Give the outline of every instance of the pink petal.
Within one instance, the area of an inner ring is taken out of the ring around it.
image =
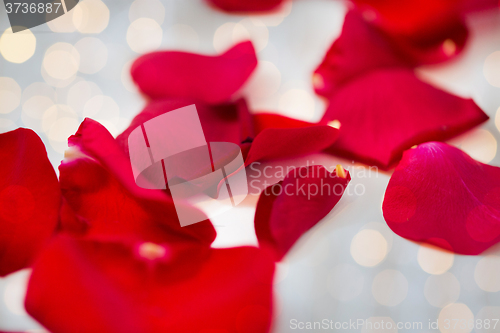
[[[414,241],[425,242],[462,254],[477,255],[500,241],[500,168],[487,165],[476,161],[462,151],[445,143],[429,142],[405,152],[402,160],[392,176],[386,191],[383,206],[383,213],[388,225],[396,234]]]
[[[132,64],[131,73],[132,77],[142,92],[152,98],[163,98],[167,97],[184,98],[192,98],[208,104],[214,104],[228,101],[231,97],[243,84],[257,66],[257,59],[252,43],[248,41],[236,45],[223,54],[215,56],[209,56],[175,51],[153,52],[140,57]]]
[[[323,123],[338,119],[341,126],[338,140],[327,150],[332,153],[386,169],[390,168],[401,159],[403,151],[417,144],[429,141],[444,141],[464,132],[487,120],[488,116],[470,99],[464,99],[447,93],[419,80],[412,71],[400,69],[386,69],[372,72],[348,84],[333,97],[323,119]]]
[[[172,256],[167,243],[147,244],[151,251],[144,253],[144,243],[132,243],[118,239],[114,241],[107,241],[91,239],[77,239],[60,236],[44,251],[35,265],[29,283],[26,299],[26,308],[29,314],[53,333],[93,332],[104,333],[169,332],[175,333],[192,332],[262,333],[269,332],[272,306],[272,281],[274,266],[265,250],[249,247],[226,249],[200,249],[192,248]]]
[[[322,166],[301,167],[290,172],[284,180],[268,188],[262,192],[258,202],[255,217],[255,223],[256,233],[261,246],[274,248],[276,255],[276,260],[280,260],[303,234],[313,227],[329,213],[341,198],[351,178],[347,171],[345,178],[339,176],[335,173],[331,173]]]
[[[54,170],[48,159],[44,145],[38,136],[31,130],[21,128],[10,132],[0,134],[0,273],[1,277],[28,266],[48,239],[52,236],[57,226],[60,201],[60,192],[57,178]]]

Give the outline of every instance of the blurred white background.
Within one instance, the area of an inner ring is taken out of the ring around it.
[[[49,23],[15,35],[11,32],[4,7],[0,5],[0,126],[0,133],[20,127],[33,128],[42,138],[55,169],[59,165],[66,147],[66,138],[75,132],[80,122],[87,116],[99,121],[116,136],[146,104],[129,78],[129,65],[139,54],[160,49],[176,49],[208,54],[218,54],[240,40],[251,39],[258,51],[259,67],[240,94],[246,96],[252,110],[274,112],[309,121],[319,120],[326,104],[312,92],[311,75],[340,31],[347,8],[344,2],[332,0],[299,0],[290,2],[277,13],[255,16],[229,15],[211,8],[202,0],[149,0],[119,1],[83,0],[73,11]],[[317,154],[306,159],[310,163],[323,164],[330,169],[340,162],[352,172],[351,195],[346,195],[325,220],[305,236],[279,266],[275,281],[276,293],[274,332],[293,332],[290,321],[305,322],[327,319],[341,322],[369,318],[373,322],[423,322],[424,332],[439,331],[428,329],[429,321],[449,319],[500,319],[500,247],[496,247],[479,256],[471,257],[451,254],[407,241],[394,234],[385,224],[380,206],[391,173],[368,173],[362,166],[349,161]],[[465,51],[459,58],[447,64],[417,69],[423,79],[455,94],[472,97],[491,118],[487,123],[452,142],[480,161],[500,166],[497,148],[500,136],[500,16],[498,12],[469,16],[471,38]],[[23,310],[23,297],[29,272],[25,270],[0,279],[0,330],[44,332]],[[213,219],[219,234],[214,246],[222,247],[256,243],[253,227],[253,216],[258,195],[246,198],[245,205]],[[500,332],[500,322],[495,329],[475,329],[476,332]],[[285,162],[291,165],[305,164],[305,158]],[[417,332],[421,329],[402,329],[400,331]],[[441,326],[440,332],[454,332]],[[380,329],[373,332],[397,331]]]

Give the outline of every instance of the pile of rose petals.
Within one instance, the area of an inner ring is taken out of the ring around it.
[[[241,149],[246,167],[254,162],[284,159],[323,151],[387,169],[398,165],[388,185],[383,204],[384,218],[395,233],[411,240],[430,243],[462,254],[478,254],[500,241],[500,169],[475,161],[458,149],[437,141],[445,141],[484,122],[489,118],[473,101],[450,94],[420,80],[413,72],[417,66],[453,60],[466,46],[468,31],[463,19],[466,11],[493,7],[492,0],[395,1],[353,0],[355,7],[347,13],[342,32],[312,76],[316,92],[328,100],[328,107],[320,123],[310,123],[258,110],[250,110],[240,90],[256,68],[258,60],[251,42],[240,43],[220,55],[204,55],[173,51],[154,52],[137,58],[131,69],[132,77],[149,102],[116,139],[98,122],[86,118],[69,141],[70,148],[59,168],[59,181],[48,159],[42,142],[34,132],[23,128],[0,135],[0,277],[27,267],[33,268],[25,301],[27,312],[53,333],[90,332],[268,332],[272,322],[273,276],[276,262],[283,258],[303,234],[320,222],[339,202],[352,177],[339,165],[333,173],[321,166],[300,167],[262,192],[256,208],[255,227],[259,247],[210,248],[217,234],[203,212],[186,204],[184,208],[199,216],[201,222],[181,228],[170,191],[142,189],[135,182],[127,148],[129,134],[148,120],[185,106],[195,104],[207,142],[232,142]],[[230,12],[259,12],[277,9],[284,1],[208,0],[213,5]],[[202,165],[188,172],[201,173],[208,166]],[[189,179],[194,175],[183,173],[176,176]]]

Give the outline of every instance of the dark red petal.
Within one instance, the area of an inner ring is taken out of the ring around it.
[[[142,92],[152,98],[163,98],[167,97],[180,98],[192,98],[210,104],[222,103],[228,101],[231,97],[243,84],[257,66],[257,59],[252,43],[248,41],[236,45],[225,53],[217,56],[210,56],[174,51],[156,52],[147,54],[137,59],[132,66],[131,71],[132,77]]]
[[[21,269],[27,267],[46,241],[53,233],[57,225],[60,202],[60,192],[57,177],[53,168],[47,157],[45,148],[41,140],[33,131],[21,128],[10,132],[0,134],[0,273],[0,277]]]
[[[272,306],[272,281],[274,266],[265,250],[254,248],[212,249],[202,258],[186,256],[175,264],[141,257],[134,248],[125,244],[90,240],[81,240],[59,237],[44,251],[35,265],[29,282],[26,300],[27,312],[53,333],[91,332],[104,333],[170,332],[174,333],[193,332],[262,333],[269,332]]]
[[[256,12],[269,11],[277,8],[281,5],[284,0],[254,0],[250,1],[246,0],[206,0],[211,4],[225,11],[232,12]]]
[[[255,217],[255,223],[256,233],[261,246],[273,248],[276,252],[276,260],[280,260],[303,234],[313,227],[330,212],[342,196],[351,178],[346,170],[345,178],[337,176],[337,173],[331,173],[322,166],[311,166],[296,169],[290,172],[284,180],[268,188],[262,192],[258,202]]]
[[[323,123],[337,119],[341,124],[339,138],[327,151],[385,169],[390,168],[401,158],[403,151],[417,144],[429,141],[443,141],[462,133],[487,120],[488,116],[470,99],[464,99],[447,93],[419,80],[412,71],[393,69],[372,72],[348,84],[333,97],[323,119]]]
[[[394,50],[391,39],[377,28],[368,23],[357,11],[350,11],[346,15],[341,35],[333,44],[325,56],[324,60],[315,71],[313,81],[316,93],[323,96],[328,97],[332,95],[338,90],[341,85],[361,75],[365,74],[369,71],[381,68],[394,67],[408,67],[412,65],[411,61],[403,58]]]
[[[170,196],[158,190],[148,190],[138,187],[135,183],[131,168],[131,163],[114,139],[102,125],[90,119],[85,119],[76,134],[70,138],[70,146],[76,147],[90,158],[78,158],[63,162],[60,166],[60,181],[63,194],[67,202],[78,218],[91,226],[88,232],[92,234],[104,234],[108,235],[127,234],[141,234],[146,228],[157,228],[168,227],[171,231],[172,241],[178,239],[198,240],[207,245],[215,239],[215,232],[209,220],[184,227],[180,226],[175,207]],[[193,214],[204,215],[194,208],[190,208]],[[70,225],[74,225],[74,221],[69,221]]]
[[[429,142],[405,152],[402,160],[392,176],[386,191],[383,206],[383,213],[389,227],[397,234],[408,239],[430,243],[461,254],[476,255],[500,241],[500,168],[487,165],[474,160],[461,150],[443,143]]]

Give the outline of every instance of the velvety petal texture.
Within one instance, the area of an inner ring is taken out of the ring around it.
[[[338,140],[327,150],[332,153],[385,169],[394,166],[402,156],[403,151],[415,145],[428,141],[444,141],[464,132],[487,120],[488,116],[470,99],[464,99],[447,93],[419,80],[412,71],[401,69],[376,70],[347,84],[332,98],[322,121],[327,123],[336,119],[340,124],[340,132]]]
[[[269,11],[278,8],[283,2],[289,0],[250,0],[252,1],[244,0],[206,0],[211,4],[222,10],[229,12],[258,12]]]
[[[283,181],[267,188],[261,194],[257,206],[255,217],[255,227],[260,246],[272,248],[276,254],[276,260],[280,260],[303,234],[313,227],[331,211],[341,198],[351,178],[348,172],[339,165],[333,174],[321,166],[309,166],[295,169],[288,174]]]
[[[202,222],[184,227],[180,226],[173,200],[168,194],[158,190],[145,190],[136,185],[133,177],[130,160],[124,153],[109,132],[99,123],[90,119],[85,119],[76,134],[69,139],[73,152],[68,154],[66,160],[59,166],[61,188],[66,202],[77,217],[72,218],[70,212],[66,211],[64,220],[71,230],[81,227],[81,224],[88,224],[88,228],[83,228],[83,232],[93,235],[124,236],[140,235],[151,230],[169,228],[170,242],[200,242],[208,246],[215,238],[215,232],[211,224],[202,213],[194,208],[186,207],[194,214],[200,214]]]
[[[170,332],[175,333],[194,332],[267,333],[271,322],[273,263],[265,250],[249,247],[210,250],[201,257],[191,253],[182,254],[176,265],[172,264],[168,245],[149,243],[130,243],[117,240],[111,241],[88,239],[77,239],[59,236],[45,250],[36,262],[29,282],[26,300],[27,312],[53,333],[91,332],[104,333]]]
[[[388,225],[396,234],[411,240],[429,243],[462,254],[477,255],[500,241],[500,168],[478,162],[459,149],[444,143],[428,142],[405,152],[403,158],[392,176],[386,191],[383,204],[383,214]]]
[[[56,229],[60,204],[60,192],[57,178],[54,170],[49,160],[44,146],[41,140],[32,130],[22,128],[9,132],[0,134],[0,272],[0,277],[28,266],[34,257]]]
[[[254,48],[250,40],[236,45],[221,55],[211,56],[175,51],[166,51],[149,53],[138,58],[133,64],[131,70],[132,77],[142,92],[151,98],[163,98],[167,97],[186,98],[192,98],[210,104],[226,102],[243,84],[257,66],[257,60]]]

